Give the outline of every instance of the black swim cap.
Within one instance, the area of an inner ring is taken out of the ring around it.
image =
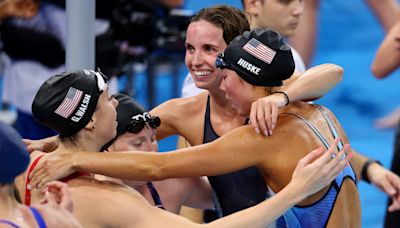
[[[117,129],[117,133],[115,138],[102,147],[102,152],[106,149],[121,135],[127,132],[133,133],[135,134],[140,132],[146,125],[146,122],[151,128],[155,129],[160,126],[161,122],[160,117],[151,116],[144,107],[131,97],[127,95],[119,93],[111,96],[116,99],[119,103],[117,107],[117,118],[118,124]]]
[[[280,34],[270,29],[257,29],[250,32],[246,32],[232,40],[224,52],[225,53],[219,55],[216,61],[216,66],[222,69],[227,68],[233,70],[242,78],[247,82],[253,85],[260,86],[281,86],[283,80],[288,79],[294,72],[295,66],[290,46],[286,44]]]
[[[0,121],[0,183],[8,184],[14,182],[15,177],[24,172],[29,164],[30,159],[28,153],[20,135],[10,126]]]
[[[76,70],[55,75],[48,79],[44,83],[39,89],[34,99],[32,106],[32,112],[37,121],[46,126],[59,132],[60,137],[67,137],[72,136],[87,125],[96,109],[98,99],[106,85],[107,77],[99,71],[87,70]]]
[[[144,107],[135,100],[127,95],[123,94],[117,94],[112,96],[119,102],[117,109],[117,122],[118,120],[117,134],[116,138],[121,135],[128,131],[128,132],[133,133],[138,133],[142,130],[146,123],[151,127],[155,129],[160,126],[161,122],[159,117],[155,117],[150,115]]]

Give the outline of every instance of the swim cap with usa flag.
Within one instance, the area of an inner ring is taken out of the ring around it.
[[[281,86],[283,80],[288,79],[294,72],[295,66],[290,46],[286,44],[280,34],[270,29],[257,29],[250,32],[248,31],[232,40],[224,52],[225,53],[219,55],[216,62],[217,67],[230,69],[234,71],[247,82],[253,85],[262,86]]]
[[[55,75],[45,81],[39,89],[34,99],[32,106],[32,112],[37,121],[50,128],[59,132],[60,137],[67,137],[72,136],[87,125],[96,109],[98,98],[106,87],[107,77],[99,71],[87,70],[76,70]]]

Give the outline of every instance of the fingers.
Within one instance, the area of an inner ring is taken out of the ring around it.
[[[73,208],[72,198],[68,188],[68,185],[65,183],[58,181],[53,181],[46,184],[48,190],[49,188],[49,192],[53,194],[55,197],[58,205],[63,207],[70,211],[72,214]]]
[[[270,135],[271,134],[272,136],[272,131],[275,127],[277,122],[278,114],[278,107],[279,106],[276,105],[272,106],[271,113],[271,117],[272,125],[270,129],[271,129]]]
[[[318,165],[322,166],[327,164],[327,163],[331,162],[332,158],[332,154],[336,155],[335,151],[340,140],[339,138],[336,138],[325,153],[320,158],[315,161],[315,164]]]
[[[257,117],[256,117],[259,128],[262,133],[266,136],[270,135],[269,134],[268,125],[267,127],[268,121],[266,121],[265,116],[267,116],[270,114],[265,112],[269,112],[269,110],[264,110],[264,106],[261,103],[263,102],[257,101]]]
[[[266,136],[272,135],[272,131],[276,125],[278,113],[278,105],[276,102],[270,101],[266,101],[261,99],[254,102],[252,103],[252,107],[250,113],[250,123],[257,133],[261,132]]]
[[[321,147],[309,153],[299,161],[298,165],[299,165],[303,167],[311,163],[320,157],[323,153],[324,152],[323,147]]]
[[[45,160],[42,164],[40,164],[36,167],[33,170],[29,176],[30,182],[28,186],[28,189],[38,188],[42,188],[48,182],[52,180],[48,175],[46,170],[45,165],[47,164]]]
[[[43,189],[45,190],[41,192],[44,192],[44,199],[41,200],[42,205],[43,204],[54,205],[58,205],[57,200],[54,194],[53,194],[47,189]]]
[[[332,180],[340,173],[342,172],[344,168],[348,165],[352,157],[352,153],[350,151],[350,146],[349,144],[345,144],[343,148],[340,151],[335,158],[331,159],[331,161],[327,164],[325,168],[328,170],[329,170],[331,179]]]
[[[255,102],[253,102],[251,107],[250,116],[249,115],[250,119],[250,123],[255,130],[257,134],[260,134],[260,132],[257,120],[257,101]]]
[[[390,173],[385,175],[386,179],[386,181],[382,181],[380,184],[380,186],[384,192],[388,194],[392,198],[396,196],[396,193],[398,193],[400,189],[398,183],[399,181],[392,177],[390,174]],[[395,189],[397,186],[397,190]],[[395,199],[392,200],[395,201]],[[398,180],[398,177],[397,178]]]
[[[27,149],[29,154],[30,154],[36,150],[36,149],[33,145],[33,141],[28,139],[24,139],[22,140],[25,145]]]

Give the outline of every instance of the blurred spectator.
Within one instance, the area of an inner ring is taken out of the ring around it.
[[[15,17],[30,18],[36,15],[37,14],[38,6],[38,0],[2,0],[4,1],[0,1],[0,20],[10,17]]]
[[[296,48],[304,60],[306,66],[309,66],[312,60],[316,43],[317,42],[316,37],[317,33],[318,15],[320,0],[304,0],[305,8],[304,13],[304,17],[296,30],[300,31],[290,38],[290,42],[292,46]],[[365,0],[376,16],[386,31],[388,31],[395,24],[397,19],[399,15],[399,8],[397,0]]]
[[[391,29],[381,44],[377,52],[372,64],[371,68],[372,72],[377,79],[383,79],[397,69],[400,65],[400,21],[398,21],[396,25]],[[391,166],[391,170],[398,175],[400,174],[400,108],[397,108],[394,112],[385,117],[380,119],[376,122],[376,126],[380,128],[394,127],[397,126],[397,130],[395,139],[394,152]],[[391,228],[392,227],[400,227],[400,210],[395,212],[386,212],[385,221],[385,227]],[[389,199],[388,206],[392,201]]]
[[[29,156],[20,136],[13,128],[0,121],[0,203],[1,207],[0,214],[0,224],[8,225],[6,227],[81,227],[77,220],[73,217],[71,213],[73,209],[72,197],[69,192],[66,184],[57,181],[48,183],[44,193],[44,198],[41,205],[37,204],[32,207],[22,205],[19,199],[19,195],[15,193],[14,180],[19,181],[24,178],[20,174],[29,166]]]

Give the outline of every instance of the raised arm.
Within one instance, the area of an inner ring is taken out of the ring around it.
[[[302,74],[295,73],[292,77],[284,82],[284,86],[279,89],[279,91],[284,93],[277,93],[260,99],[253,103],[252,106],[250,116],[250,121],[256,132],[262,132],[266,135],[271,135],[276,124],[278,112],[278,108],[284,107],[287,103],[302,100],[314,100],[324,95],[338,84],[342,80],[343,74],[343,70],[340,66],[333,64],[323,64],[311,68]]]
[[[372,63],[371,70],[373,74],[374,74],[376,78],[381,79],[385,77],[391,73],[399,67],[400,63],[400,20],[389,32],[381,44]]]

